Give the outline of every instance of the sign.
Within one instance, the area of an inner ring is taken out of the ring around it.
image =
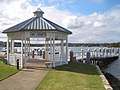
[[[32,32],[30,33],[30,37],[42,38],[46,38],[47,36],[47,34],[46,33],[42,33]]]

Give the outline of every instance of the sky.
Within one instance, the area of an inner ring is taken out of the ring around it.
[[[74,43],[105,43],[120,42],[120,0],[0,0],[0,41],[6,41],[6,35],[2,33],[2,31],[14,25],[30,18],[34,16],[33,13],[33,12],[37,10],[38,7],[41,8],[44,13],[43,17],[44,17],[64,27],[73,32],[73,34],[71,35],[69,35],[69,42]]]

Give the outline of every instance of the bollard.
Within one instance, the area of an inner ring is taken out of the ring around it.
[[[118,57],[120,61],[120,47],[118,50]]]
[[[41,51],[43,52],[43,59],[45,59],[45,50]]]
[[[73,51],[71,49],[70,54],[70,62],[74,61],[73,60]]]
[[[17,68],[19,71],[19,59],[15,60],[17,61]]]
[[[87,52],[87,55],[86,60],[89,65],[90,62],[90,52]]]
[[[34,58],[34,51],[32,51],[32,58]]]

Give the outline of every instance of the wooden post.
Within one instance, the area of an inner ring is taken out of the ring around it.
[[[32,58],[34,58],[34,49],[32,52]]]
[[[120,49],[119,47],[118,51],[119,61],[120,59]]]
[[[99,58],[101,58],[101,47],[99,51],[100,55]]]
[[[73,62],[73,51],[71,49],[70,54],[70,62]]]
[[[88,50],[86,60],[89,65],[90,62],[90,52]]]
[[[42,50],[43,58],[44,60],[45,58],[45,50]]]

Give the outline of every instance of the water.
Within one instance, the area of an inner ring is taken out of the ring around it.
[[[88,49],[91,51],[95,50],[98,49],[96,50],[105,48],[107,47],[69,47],[68,49],[73,51],[74,52],[80,52],[82,48],[84,51],[88,51]]]
[[[68,47],[68,50],[72,50],[74,52],[80,52],[82,48],[84,51],[88,51],[89,48],[90,51],[102,49],[104,48],[108,48],[106,47]],[[41,49],[45,47],[30,47],[32,51],[34,49],[39,49],[37,48]],[[6,47],[0,47],[0,51],[5,51],[6,49]],[[15,47],[15,49],[19,49],[20,51],[21,47]]]
[[[6,51],[6,47],[0,47],[0,51],[4,51],[5,52]]]

